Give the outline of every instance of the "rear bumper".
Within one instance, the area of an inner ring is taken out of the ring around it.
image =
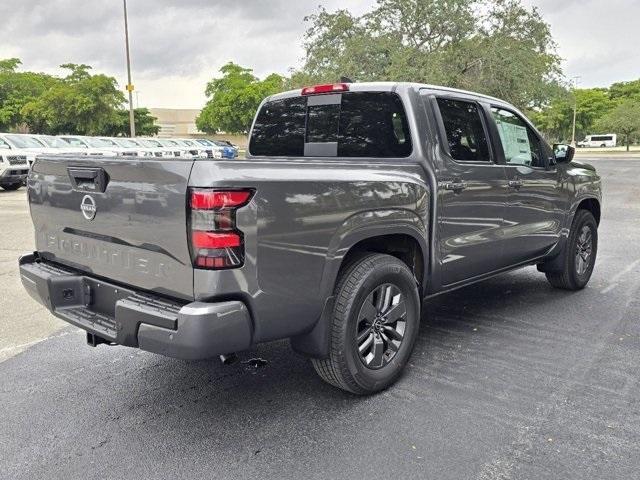
[[[28,167],[23,168],[19,167],[9,167],[0,174],[0,184],[8,184],[25,183],[27,178],[28,172]]]
[[[249,311],[241,301],[231,301],[211,303],[195,302],[184,304],[109,283],[70,269],[40,260],[36,254],[21,256],[19,261],[20,275],[24,287],[33,298],[47,308],[56,316],[110,343],[133,347],[175,358],[188,359],[202,359],[246,349],[251,345],[252,325]]]

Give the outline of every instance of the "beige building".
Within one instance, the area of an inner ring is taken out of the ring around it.
[[[160,126],[159,137],[194,137],[203,135],[203,133],[198,131],[195,120],[200,111],[199,109],[182,109],[160,108],[149,108],[151,115],[157,118],[157,124]]]

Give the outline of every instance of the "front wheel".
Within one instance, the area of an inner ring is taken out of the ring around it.
[[[2,185],[2,188],[7,191],[14,191],[19,189],[22,185],[21,183],[16,183],[14,184],[8,184]]]
[[[323,380],[337,387],[356,394],[371,394],[386,388],[398,379],[413,350],[419,327],[420,315],[420,302],[415,278],[407,265],[393,256],[380,254],[369,254],[349,266],[340,276],[335,290],[336,298],[330,331],[330,354],[328,359],[311,359],[316,371]]]
[[[562,270],[545,273],[547,278],[553,287],[569,290],[578,290],[584,288],[589,281],[595,265],[598,243],[597,223],[592,213],[586,210],[578,210],[574,219],[565,250],[562,254]]]

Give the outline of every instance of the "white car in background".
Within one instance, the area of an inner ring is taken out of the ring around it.
[[[161,157],[175,157],[174,153],[174,149],[169,147],[164,146],[160,141],[154,138],[136,137],[135,141],[140,143],[142,146],[153,149],[154,151],[161,152]]]
[[[111,148],[109,143],[96,138],[83,136],[61,135],[60,138],[61,138],[73,146],[85,150],[89,156],[117,156],[118,152],[112,148]]]
[[[172,139],[175,141],[180,143],[188,148],[191,154],[199,158],[207,158],[211,157],[210,153],[211,149],[197,142],[192,139]]]
[[[183,145],[172,139],[157,138],[159,139],[153,139],[156,140],[164,147],[171,149],[175,157],[181,157],[192,158],[195,156],[190,153],[189,146]]]
[[[21,187],[26,180],[29,169],[27,154],[13,147],[0,135],[0,186],[5,190],[15,190]]]
[[[123,137],[95,137],[110,144],[111,147],[122,155],[127,156],[153,157],[154,153],[152,149],[140,145],[133,140]]]
[[[30,167],[35,160],[36,155],[40,153],[46,153],[41,150],[42,148],[39,143],[31,139],[25,139],[22,135],[6,133],[7,134],[0,134],[0,139],[2,139],[16,155],[21,155],[26,156],[28,164]]]
[[[53,135],[29,134],[30,135],[25,135],[42,145],[43,149],[42,153],[70,154],[85,155],[87,154],[86,150],[79,148],[73,146],[61,138]]]
[[[599,135],[587,135],[584,140],[577,143],[577,147],[585,148],[589,147],[594,148],[617,147],[617,134],[601,134]]]

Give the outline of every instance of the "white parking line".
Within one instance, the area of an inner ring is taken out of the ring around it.
[[[629,273],[640,264],[640,259],[637,259],[615,275],[610,279],[610,284],[600,292],[603,294],[605,294],[611,291],[619,285],[618,280],[628,273]]]

